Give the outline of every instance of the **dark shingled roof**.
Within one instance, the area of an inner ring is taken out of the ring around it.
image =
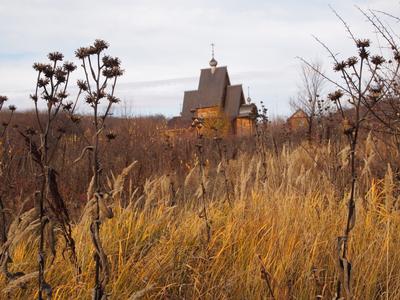
[[[181,116],[185,119],[191,119],[193,116],[192,109],[196,109],[198,106],[198,94],[199,94],[197,90],[193,90],[195,91],[185,91],[184,94],[184,98]]]
[[[201,70],[199,85],[198,92],[199,90],[199,98],[198,107],[200,108],[216,106],[222,106],[225,104],[223,102],[225,98],[226,87],[231,84],[228,76],[227,67],[218,67],[213,74],[210,68]]]
[[[241,105],[245,103],[242,87],[242,85],[231,85],[233,86],[228,86],[226,90],[226,95],[225,106],[224,110],[228,118],[232,119],[236,118],[239,113],[239,109]]]

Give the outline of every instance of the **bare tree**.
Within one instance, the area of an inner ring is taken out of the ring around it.
[[[330,103],[320,96],[323,92],[326,80],[322,74],[324,73],[322,69],[322,63],[316,60],[311,62],[311,66],[302,62],[300,72],[301,82],[298,88],[297,96],[291,100],[290,105],[296,110],[302,110],[307,116],[307,134],[310,141],[314,137],[316,126],[322,119],[323,115],[325,115],[330,108]]]

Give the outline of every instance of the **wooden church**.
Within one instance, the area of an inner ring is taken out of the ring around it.
[[[246,103],[241,83],[233,86],[231,83],[226,65],[219,67],[214,55],[214,48],[212,52],[212,57],[209,63],[210,67],[201,70],[199,84],[197,90],[185,91],[181,116],[172,120],[176,124],[193,120],[195,118],[201,118],[206,122],[212,120],[224,120],[228,125],[228,133],[236,135],[252,135],[255,131],[255,125],[257,114],[257,106],[252,103],[249,96]]]

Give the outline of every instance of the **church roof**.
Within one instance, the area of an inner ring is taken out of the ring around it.
[[[228,86],[226,90],[226,94],[225,105],[224,110],[228,118],[233,118],[237,117],[239,113],[240,105],[245,103],[244,98],[242,87],[242,85],[231,85],[233,86]]]
[[[216,67],[213,74],[211,68],[203,69],[201,71],[199,85],[198,90],[199,92],[198,107],[222,106],[225,96],[225,91],[227,86],[230,85],[230,82],[227,70],[227,67]]]
[[[198,102],[199,94],[197,90],[194,90],[190,91],[185,91],[184,94],[184,98],[181,116],[185,119],[190,119],[194,116],[192,110],[196,109],[198,107],[197,102]]]

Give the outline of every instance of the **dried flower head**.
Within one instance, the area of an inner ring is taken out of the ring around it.
[[[50,82],[49,78],[40,78],[37,83],[38,87],[42,88],[43,87],[47,86]]]
[[[67,103],[63,105],[63,109],[66,111],[71,111],[73,106],[73,102],[67,102]]]
[[[64,57],[62,53],[55,51],[56,52],[52,52],[48,54],[48,59],[54,62],[58,61],[62,61]]]
[[[108,78],[118,77],[123,75],[123,70],[118,67],[113,67],[109,68],[105,68],[102,73],[103,75],[104,76]]]
[[[37,102],[38,101],[38,97],[35,95],[31,94],[30,97],[34,102]]]
[[[102,60],[103,63],[106,68],[119,67],[121,62],[120,63],[120,59],[117,57],[112,57],[107,55],[103,57]]]
[[[32,67],[38,72],[44,72],[45,68],[46,69],[48,65],[47,64],[39,63],[34,63]]]
[[[58,98],[62,100],[67,98],[68,96],[68,94],[66,92],[62,91],[58,93],[57,96]]]
[[[346,63],[348,67],[352,67],[357,64],[358,60],[358,58],[354,56],[349,58],[348,58],[346,62]]]
[[[93,46],[89,46],[88,48],[87,46],[87,54],[88,56],[98,54],[98,50]]]
[[[357,49],[358,48],[366,48],[370,47],[370,40],[368,39],[358,39],[356,42]]]
[[[5,96],[0,95],[0,104],[2,104],[8,100],[8,98],[9,97]]]
[[[96,51],[96,53],[99,53],[108,48],[108,43],[105,41],[100,39],[96,39],[93,45],[93,47]]]
[[[49,78],[53,76],[54,74],[54,70],[51,65],[47,64],[46,64],[43,70],[43,75],[44,73],[45,77]]]
[[[86,81],[81,80],[77,80],[77,84],[80,90],[85,91],[89,90],[88,89],[88,85],[87,87]]]
[[[11,105],[7,108],[11,111],[14,112],[16,110],[16,106],[15,105]]]
[[[374,65],[378,66],[384,63],[385,61],[385,60],[382,56],[376,55],[375,55],[371,57],[371,61]]]
[[[64,70],[68,72],[72,72],[77,68],[75,64],[71,62],[65,62],[63,65]]]
[[[108,95],[107,98],[111,103],[116,103],[120,102],[120,99],[114,96],[110,95]]]
[[[66,77],[67,73],[63,68],[59,67],[55,69],[54,75],[56,79],[59,83],[62,83],[66,81]]]
[[[117,135],[113,132],[111,131],[109,131],[106,135],[107,140],[110,141],[115,139]]]
[[[342,90],[336,90],[335,92],[331,93],[328,94],[328,99],[329,99],[334,102],[339,101],[337,100],[341,100],[339,99],[344,95]]]
[[[93,94],[96,98],[97,99],[99,100],[106,97],[107,96],[104,90],[100,90],[99,93],[95,92],[93,92]]]
[[[394,58],[399,64],[400,62],[400,53],[396,51],[394,54]]]
[[[86,96],[85,99],[86,103],[91,104],[95,103],[96,101],[96,97],[94,95],[90,94]]]
[[[346,62],[342,61],[343,62],[339,62],[335,63],[334,67],[334,71],[338,72],[344,70],[346,67]]]
[[[87,47],[82,47],[78,48],[75,52],[75,56],[80,59],[84,59],[85,58],[89,55],[88,52],[89,52]]]

